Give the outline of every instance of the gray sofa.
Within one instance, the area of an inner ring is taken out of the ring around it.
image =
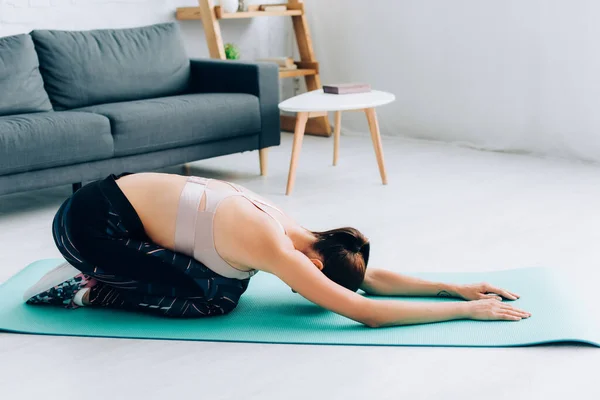
[[[22,191],[99,179],[113,173],[146,171],[206,158],[280,145],[278,101],[278,70],[276,64],[258,64],[211,60],[189,60],[185,53],[177,24],[170,23],[130,29],[75,32],[42,30],[15,36],[0,38],[0,195]]]

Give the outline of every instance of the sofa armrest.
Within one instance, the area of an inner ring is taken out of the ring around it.
[[[261,118],[261,131],[258,145],[260,149],[280,144],[280,118],[278,106],[279,100],[279,74],[278,66],[273,63],[252,63],[207,59],[192,59],[191,64],[191,92],[196,93],[244,93],[256,95],[259,99]]]

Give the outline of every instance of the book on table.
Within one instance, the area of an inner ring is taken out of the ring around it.
[[[333,84],[323,85],[323,89],[324,93],[333,94],[349,94],[371,92],[371,85],[364,83],[344,83],[342,84]]]

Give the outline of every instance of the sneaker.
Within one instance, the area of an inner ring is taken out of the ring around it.
[[[61,305],[68,308],[75,308],[82,303],[80,298],[77,305],[73,301],[75,296],[81,289],[91,287],[95,285],[96,281],[73,267],[69,263],[65,262],[45,274],[39,281],[25,292],[24,299],[27,304],[44,304]]]

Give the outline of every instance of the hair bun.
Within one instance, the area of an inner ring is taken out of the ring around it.
[[[312,249],[320,256],[324,265],[322,273],[334,282],[352,291],[357,291],[364,280],[365,273],[369,257],[370,247],[368,239],[355,228],[345,227],[322,232],[312,232],[316,239]]]
[[[349,232],[338,232],[340,239],[346,249],[351,252],[356,253],[360,252],[365,241],[353,234]]]

